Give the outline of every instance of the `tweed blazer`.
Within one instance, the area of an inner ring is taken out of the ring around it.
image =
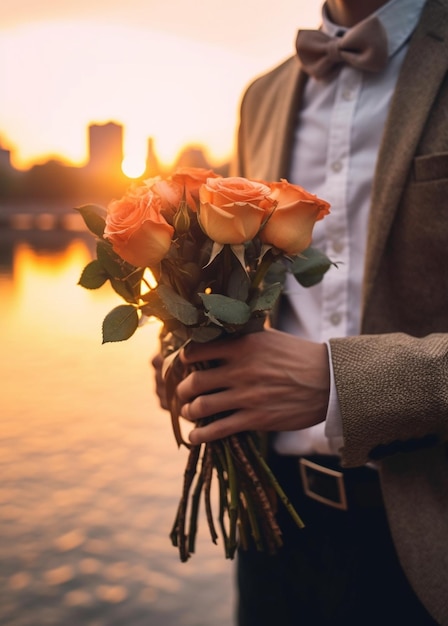
[[[358,466],[374,459],[379,465],[384,498],[393,537],[404,570],[417,594],[439,624],[448,626],[448,297],[448,0],[428,0],[413,36],[398,80],[383,134],[374,178],[363,289],[362,335],[330,341],[335,380],[343,422],[344,445],[341,454],[344,466]],[[242,99],[237,152],[234,172],[243,176],[268,180],[288,178],[295,123],[306,78],[295,56],[251,83]]]

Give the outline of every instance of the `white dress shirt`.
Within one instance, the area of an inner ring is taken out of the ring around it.
[[[320,284],[304,290],[292,277],[288,277],[286,291],[290,306],[283,311],[280,320],[280,329],[317,342],[328,342],[328,339],[360,334],[361,296],[367,229],[373,178],[382,133],[399,71],[408,47],[408,41],[418,21],[425,0],[391,0],[374,13],[381,22],[387,33],[389,58],[387,67],[378,74],[367,73],[343,64],[331,79],[308,79],[297,121],[294,148],[289,179],[331,203],[331,214],[315,225],[312,245],[326,253],[338,265],[329,270]],[[325,422],[304,430],[278,433],[274,444],[277,451],[283,454],[335,453],[342,446],[342,425],[335,386],[332,378],[329,408]],[[322,31],[333,36],[348,30],[330,22],[324,5],[322,13]]]

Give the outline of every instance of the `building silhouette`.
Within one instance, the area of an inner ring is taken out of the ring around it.
[[[148,138],[147,149],[146,166],[144,176],[149,178],[154,177],[161,174],[162,170],[154,148],[154,141],[152,137]]]
[[[68,165],[57,159],[51,159],[43,163],[35,164],[26,171],[16,170],[11,164],[11,151],[0,144],[0,201],[5,200],[9,203],[38,203],[42,200],[60,206],[62,200],[75,203],[96,203],[103,204],[124,194],[131,181],[122,171],[123,153],[123,126],[112,120],[102,124],[96,123],[90,125],[87,130],[88,150],[88,158],[86,164],[82,166]],[[146,169],[139,180],[143,180],[160,175],[164,176],[170,174],[174,169],[185,166],[211,168],[202,147],[188,146],[181,151],[174,165],[167,170],[162,167],[157,156],[153,138],[149,137],[147,147]],[[228,175],[228,163],[212,168],[222,175]]]
[[[121,174],[121,167],[123,159],[123,126],[113,122],[109,122],[105,124],[93,124],[88,127],[88,142],[89,158],[87,167],[90,173],[98,175],[111,175]]]
[[[204,152],[202,148],[196,147],[186,147],[180,154],[177,159],[175,163],[174,169],[182,167],[192,167],[203,168],[208,169],[210,166],[205,156]]]
[[[12,169],[11,158],[11,151],[7,149],[0,146],[0,171],[5,172],[11,171],[13,168]]]

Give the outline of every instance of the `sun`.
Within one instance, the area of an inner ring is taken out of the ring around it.
[[[141,177],[144,173],[146,168],[146,164],[144,160],[138,157],[132,156],[126,156],[122,163],[122,170],[125,175],[129,178],[135,179]]]

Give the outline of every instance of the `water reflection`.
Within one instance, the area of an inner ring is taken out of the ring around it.
[[[81,269],[91,257],[93,241],[82,233],[0,231],[0,301],[1,305],[0,416],[0,622],[12,626],[136,626],[141,624],[159,626],[229,626],[232,622],[232,564],[224,560],[221,546],[213,547],[203,527],[195,556],[186,564],[181,564],[167,537],[177,502],[185,455],[176,449],[165,413],[159,409],[153,391],[148,359],[156,347],[158,327],[155,323],[139,330],[130,341],[101,346],[101,321],[105,314],[119,303],[115,294],[106,289],[89,293],[77,285]]]

